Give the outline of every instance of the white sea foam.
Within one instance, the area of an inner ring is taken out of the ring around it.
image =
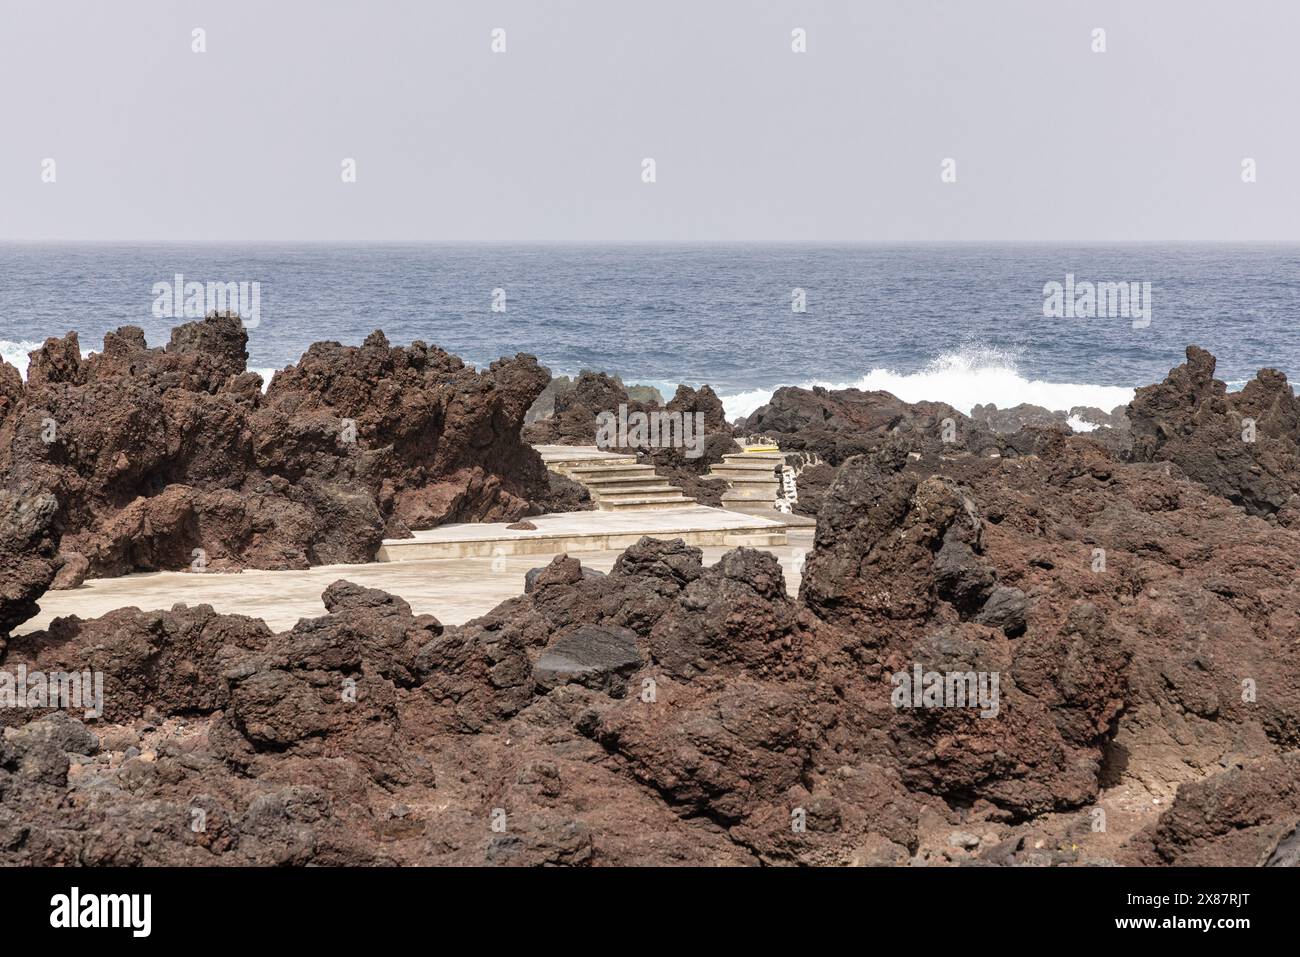
[[[1107,411],[1132,400],[1135,389],[1112,386],[1051,382],[1026,378],[1018,372],[1012,357],[995,350],[969,348],[941,355],[919,372],[901,373],[878,367],[854,382],[807,381],[794,384],[804,388],[822,386],[828,389],[855,388],[866,391],[886,391],[907,402],[942,401],[967,415],[976,404],[992,403],[1002,410],[1024,403],[1041,406],[1050,410],[1067,411],[1076,406],[1091,406]],[[757,389],[721,396],[729,420],[748,416],[771,399],[773,389]]]
[[[19,372],[25,380],[29,360],[28,353],[39,348],[41,344],[29,341],[22,341],[0,340],[0,358],[17,368]]]

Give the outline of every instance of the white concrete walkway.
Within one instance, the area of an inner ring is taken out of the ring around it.
[[[117,608],[167,609],[178,603],[212,605],[217,611],[263,618],[274,630],[286,630],[302,618],[325,614],[320,595],[329,584],[341,578],[394,593],[408,601],[416,614],[431,613],[447,624],[459,624],[486,613],[501,602],[523,592],[525,573],[531,568],[549,563],[550,555],[519,555],[493,558],[489,557],[323,566],[301,571],[245,571],[237,574],[166,572],[93,580],[74,590],[49,592],[40,599],[41,613],[15,630],[18,634],[43,629],[56,616],[79,615],[82,619],[97,617]],[[789,530],[789,544],[764,547],[782,561],[790,594],[797,594],[803,558],[812,548],[812,530]],[[607,572],[623,549],[590,552],[576,556],[588,567]],[[704,547],[704,562],[714,564],[730,547]]]

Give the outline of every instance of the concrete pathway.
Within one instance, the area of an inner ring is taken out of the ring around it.
[[[431,613],[447,624],[460,624],[485,613],[503,601],[523,592],[525,572],[550,562],[552,555],[514,555],[321,566],[302,571],[245,571],[237,574],[166,572],[93,580],[74,590],[49,592],[40,599],[41,613],[15,630],[18,634],[44,629],[54,617],[76,615],[87,620],[117,608],[167,609],[176,604],[210,604],[219,612],[263,618],[273,630],[287,630],[300,618],[325,614],[320,595],[331,582],[344,578],[364,586],[384,589],[407,600],[416,614]],[[797,594],[803,557],[812,549],[812,530],[789,529],[787,545],[760,546],[776,555],[783,565],[790,594]],[[623,549],[608,549],[575,555],[588,567],[607,572]],[[730,547],[704,547],[704,562],[712,565]],[[606,522],[614,515],[600,513]]]

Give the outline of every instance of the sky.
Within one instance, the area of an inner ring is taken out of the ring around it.
[[[1293,0],[1072,2],[1068,0],[654,0],[363,0],[0,0],[0,241],[631,241],[1300,240],[1300,4]],[[806,53],[791,50],[794,29],[806,30]],[[1256,182],[1242,182],[1245,159],[1254,159]],[[495,29],[505,30],[505,52],[492,52]],[[355,160],[356,182],[342,181],[346,159]],[[204,30],[205,52],[193,52],[195,28]],[[655,182],[642,179],[646,158],[655,160]],[[941,177],[947,159],[955,161],[955,183]],[[1105,53],[1094,52],[1096,29],[1105,30]]]

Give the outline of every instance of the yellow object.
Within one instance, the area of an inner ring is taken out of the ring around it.
[[[747,453],[754,452],[774,452],[779,451],[779,447],[775,445],[763,445],[759,446],[750,446],[743,449],[743,451]]]

